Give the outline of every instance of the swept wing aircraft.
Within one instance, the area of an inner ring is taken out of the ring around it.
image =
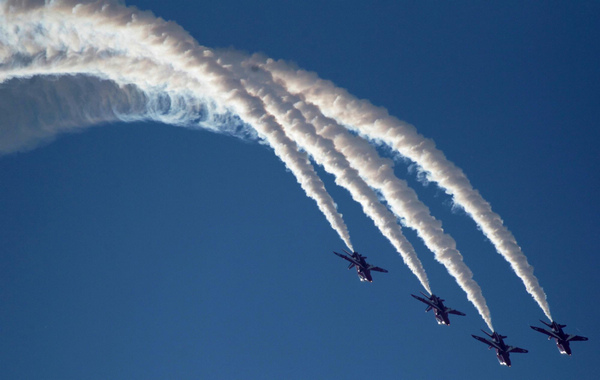
[[[571,350],[569,342],[574,341],[587,341],[589,338],[581,336],[567,334],[561,329],[567,325],[559,324],[553,321],[549,324],[545,322],[540,320],[543,324],[551,328],[551,332],[540,327],[530,326],[532,329],[541,333],[548,335],[548,340],[555,338],[557,346],[561,354],[565,354],[571,356]]]
[[[428,305],[425,311],[428,312],[433,309],[438,324],[450,325],[449,317],[448,314],[453,314],[463,316],[465,316],[465,314],[459,311],[446,307],[443,303],[444,299],[442,299],[432,294],[428,296],[422,292],[420,293],[427,298],[424,298],[411,294],[411,296],[420,301]]]
[[[472,336],[476,339],[488,345],[490,349],[495,348],[498,360],[501,365],[505,365],[511,368],[510,353],[527,353],[528,350],[516,347],[506,345],[503,340],[503,339],[507,337],[494,332],[490,334],[483,330],[482,330],[486,335],[492,339],[491,341],[485,338],[473,335]]]
[[[387,270],[379,267],[368,264],[365,259],[368,257],[362,255],[357,252],[350,253],[345,250],[343,251],[348,255],[341,254],[336,252],[332,252],[336,255],[350,262],[348,269],[351,269],[352,267],[356,267],[357,273],[361,281],[365,281],[372,282],[372,277],[370,271],[376,271],[385,273],[389,273]]]

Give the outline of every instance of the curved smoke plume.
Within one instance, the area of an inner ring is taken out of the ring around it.
[[[414,128],[389,116],[386,111],[356,98],[307,72],[290,70],[284,63],[252,57],[235,60],[200,45],[178,25],[112,1],[78,2],[64,1],[7,1],[0,5],[0,84],[0,98],[12,98],[21,108],[5,103],[6,123],[0,125],[0,152],[29,149],[61,132],[79,130],[83,127],[112,121],[153,120],[180,126],[209,129],[218,132],[257,139],[269,145],[295,176],[308,196],[313,198],[331,225],[348,247],[352,249],[349,233],[340,213],[309,160],[309,156],[336,177],[336,182],[346,188],[394,246],[427,291],[431,292],[426,274],[412,246],[402,234],[396,216],[408,227],[413,228],[465,291],[492,331],[491,317],[480,289],[452,239],[418,199],[416,193],[394,175],[391,161],[380,157],[369,141],[384,142],[418,164],[432,180],[438,182],[474,219],[523,280],[549,318],[550,314],[544,294],[514,238],[488,204],[470,184],[462,172],[446,159],[433,143],[419,135]],[[393,215],[379,199],[380,193]],[[347,127],[359,135],[348,132]]]

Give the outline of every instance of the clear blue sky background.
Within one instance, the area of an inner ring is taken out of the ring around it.
[[[357,379],[361,378],[448,379],[595,379],[600,345],[598,294],[599,201],[600,37],[599,2],[529,2],[267,1],[250,2],[221,0],[200,2],[129,1],[181,25],[206,47],[241,49],[291,61],[412,123],[463,170],[517,238],[547,294],[555,321],[568,324],[566,331],[590,337],[590,341],[573,343],[573,357],[560,356],[554,344],[528,327],[545,317],[508,265],[463,212],[452,210],[449,197],[432,184],[423,187],[405,163],[397,163],[396,175],[409,181],[456,242],[487,298],[496,331],[509,336],[506,343],[530,349],[527,355],[512,354],[513,368],[499,367],[494,353],[470,337],[486,326],[458,286],[411,231],[406,232],[424,264],[434,292],[468,316],[452,318],[452,327],[440,326],[410,294],[422,290],[417,280],[348,194],[320,171],[348,225],[355,248],[391,273],[375,273],[373,284],[361,283],[331,251],[343,248],[343,244],[279,159],[265,146],[211,133],[148,123],[109,125],[62,137],[33,151],[0,157],[0,372],[5,379]]]

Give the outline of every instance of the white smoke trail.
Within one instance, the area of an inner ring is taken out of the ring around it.
[[[270,74],[257,72],[264,62],[259,56],[248,60],[246,65],[252,68],[254,73],[246,71],[237,74],[248,79],[244,80],[249,91],[261,97],[269,110],[280,122],[299,144],[311,154],[319,164],[323,164],[326,170],[332,173],[339,179],[349,166],[357,170],[362,179],[348,185],[341,184],[350,190],[354,198],[355,187],[359,182],[362,189],[369,186],[381,191],[394,213],[402,219],[405,225],[417,231],[426,245],[435,255],[436,260],[443,264],[465,292],[488,326],[493,331],[490,312],[480,287],[473,279],[473,274],[463,261],[463,257],[457,249],[455,241],[442,230],[441,223],[431,216],[429,210],[418,198],[415,192],[404,182],[394,175],[391,161],[380,157],[372,145],[363,139],[353,135],[333,120],[324,117],[318,108],[305,102],[298,96],[291,95],[279,84],[273,82]],[[406,263],[419,278],[425,275],[417,256],[402,254]],[[376,200],[376,195],[369,191],[370,195],[368,205]],[[366,213],[375,220],[379,217],[369,215],[368,206],[362,205]],[[333,161],[329,166],[327,160]]]
[[[493,212],[489,203],[482,198],[478,191],[474,189],[462,171],[446,158],[442,152],[435,148],[434,142],[417,133],[415,128],[389,115],[385,109],[377,107],[364,100],[359,100],[344,90],[334,86],[331,82],[319,79],[316,74],[300,70],[292,70],[286,63],[269,60],[265,67],[272,72],[275,79],[284,83],[288,91],[297,94],[302,94],[307,101],[316,105],[325,115],[334,119],[369,139],[385,143],[420,166],[426,172],[428,180],[436,182],[452,196],[455,204],[463,208],[473,219],[485,235],[493,243],[497,250],[507,261],[548,318],[552,320],[545,293],[533,273],[533,268],[528,262],[510,231],[505,227],[501,218]]]
[[[185,31],[175,24],[158,19],[149,13],[103,1],[87,4],[77,4],[67,1],[52,1],[45,6],[40,2],[7,2],[0,4],[0,84],[14,78],[29,78],[40,75],[83,75],[111,81],[121,86],[132,85],[146,97],[142,113],[132,107],[131,118],[148,118],[178,125],[188,125],[194,123],[205,126],[215,121],[209,115],[236,115],[256,129],[293,173],[309,196],[313,197],[334,228],[352,250],[345,225],[334,204],[304,153],[298,151],[296,144],[285,135],[273,116],[267,113],[263,102],[248,93],[241,82],[232,77],[230,72],[217,63],[213,52],[197,44]],[[377,109],[369,105],[365,119],[361,118],[360,109],[347,110],[332,102],[336,100],[335,91],[329,91],[334,94],[331,105],[319,104],[322,112],[328,116],[336,116],[345,124],[360,126],[359,132],[389,143],[411,159],[411,152],[422,160],[417,162],[435,178],[439,177],[435,163],[423,165],[423,151],[430,155],[440,151],[423,149],[427,141],[413,131],[414,135],[400,134],[396,125],[378,121],[372,129],[367,125],[370,121],[377,121]],[[296,81],[285,76],[291,72],[286,68],[277,72],[271,60],[269,70],[274,70],[276,78],[286,80],[286,86],[307,97],[309,101],[322,100],[318,92],[332,90],[322,86],[317,92],[306,88],[306,76]],[[398,182],[389,185],[384,182],[382,189],[390,194],[400,189]],[[441,251],[455,248],[452,243],[442,240],[438,242]],[[114,110],[105,119],[125,117]],[[401,216],[392,194],[390,205]],[[196,115],[200,109],[205,111],[200,121]],[[165,107],[160,100],[169,99],[169,106]],[[396,140],[402,140],[401,148],[394,146]],[[346,101],[354,100],[347,94],[343,94]],[[46,136],[59,132],[46,130]],[[145,108],[152,103],[157,103],[151,109]]]
[[[392,244],[400,254],[406,264],[417,277],[425,289],[431,294],[430,286],[424,269],[413,247],[403,234],[395,218],[379,200],[377,195],[361,177],[361,173],[352,167],[345,156],[337,151],[332,141],[317,134],[315,126],[307,122],[302,113],[295,106],[299,99],[283,91],[282,87],[272,82],[269,74],[253,65],[248,70],[244,70],[239,65],[224,65],[244,78],[242,81],[249,93],[262,99],[267,111],[274,116],[284,128],[286,133],[313,157],[318,164],[323,166],[325,170],[335,176],[337,184],[347,189],[351,195],[362,207],[366,215],[370,217],[381,232]]]
[[[182,99],[184,108],[188,106],[187,100],[203,101],[221,111],[230,109],[257,130],[294,175],[309,197],[313,198],[330,223],[348,247],[353,250],[345,223],[319,177],[303,152],[298,151],[296,144],[287,137],[271,115],[265,113],[263,103],[248,94],[240,83],[215,62],[211,51],[200,46],[179,26],[154,17],[150,13],[108,2],[73,5],[66,1],[54,1],[45,6],[20,7],[21,3],[4,3],[0,15],[0,36],[2,43],[0,54],[0,83],[13,78],[27,78],[37,75],[67,75],[82,74],[110,80],[122,85],[134,84],[147,94],[159,93],[176,94]],[[176,120],[182,125],[190,111],[186,109],[183,115],[167,114],[157,120],[163,121]],[[108,119],[117,115],[112,114],[104,117]],[[157,115],[147,114],[151,119]]]

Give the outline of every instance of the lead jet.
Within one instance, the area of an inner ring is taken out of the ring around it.
[[[531,326],[530,327],[534,330],[544,334],[548,335],[548,340],[555,339],[558,348],[561,354],[565,354],[571,356],[571,350],[569,342],[572,341],[587,341],[589,338],[580,336],[567,334],[561,329],[567,325],[559,324],[553,321],[549,324],[545,322],[540,320],[543,324],[551,328],[553,331],[548,331],[542,328]]]
[[[433,309],[438,324],[450,325],[449,317],[448,314],[453,314],[463,316],[465,316],[465,314],[459,311],[446,307],[443,303],[444,299],[442,299],[432,294],[428,296],[422,292],[421,292],[427,299],[411,294],[411,296],[424,303],[429,306],[424,311],[428,312]]]
[[[385,273],[389,272],[385,269],[368,264],[365,260],[367,257],[362,255],[357,252],[350,253],[345,250],[343,251],[348,255],[341,254],[336,252],[332,252],[336,255],[350,262],[348,269],[351,269],[352,267],[356,267],[357,273],[361,281],[365,281],[372,282],[372,277],[370,271],[376,271]]]
[[[511,352],[518,353],[527,353],[528,350],[516,347],[506,345],[503,340],[503,339],[507,337],[494,332],[490,334],[483,330],[482,331],[493,340],[490,340],[478,336],[472,335],[472,337],[488,345],[490,349],[495,348],[498,360],[501,365],[505,365],[511,368],[510,354]]]

